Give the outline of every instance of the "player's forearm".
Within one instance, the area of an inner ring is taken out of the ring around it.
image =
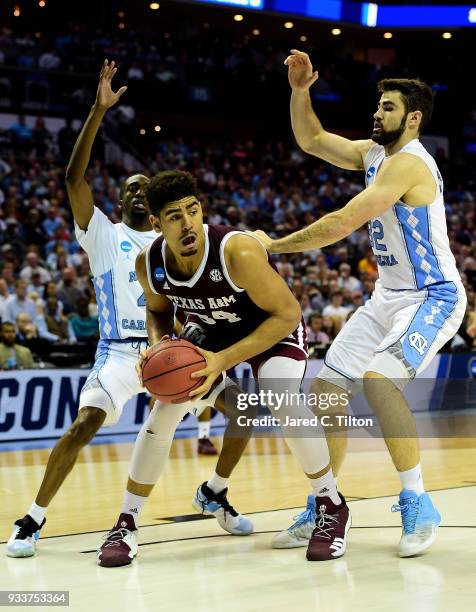
[[[168,315],[162,315],[159,313],[146,309],[146,326],[150,345],[152,346],[157,343],[166,335],[172,336],[174,327],[173,324],[173,318]]]
[[[296,305],[295,312],[280,316],[278,315],[272,315],[268,318],[251,333],[243,339],[220,352],[221,357],[225,360],[225,369],[229,369],[240,363],[249,359],[254,356],[262,353],[276,344],[296,329],[300,319],[300,308]]]
[[[88,166],[94,141],[105,113],[107,109],[102,109],[94,105],[91,110],[87,119],[76,141],[66,172],[66,182],[73,183],[83,179]]]
[[[291,97],[291,121],[292,127],[296,140],[301,148],[306,152],[311,146],[313,141],[324,131],[321,123],[313,110],[309,90],[303,91],[293,89]]]
[[[323,247],[341,240],[350,234],[352,230],[349,231],[347,224],[343,223],[342,218],[336,213],[331,213],[305,228],[280,239],[273,240],[269,248],[269,252],[274,253],[292,253],[303,252]]]

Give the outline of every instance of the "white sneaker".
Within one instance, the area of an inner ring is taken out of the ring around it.
[[[233,535],[250,535],[253,531],[253,525],[251,521],[236,511],[230,504],[227,499],[227,488],[217,494],[215,494],[207,485],[205,481],[198,489],[191,503],[197,512],[207,515],[213,514],[216,517],[219,524],[224,530]]]
[[[399,557],[408,557],[420,554],[428,549],[436,540],[438,528],[441,522],[441,517],[436,509],[427,493],[418,495],[413,491],[404,489],[400,494],[399,503],[392,506],[392,512],[401,512],[402,520],[402,534],[399,545]]]
[[[297,516],[292,519],[295,521],[287,530],[282,531],[275,536],[272,541],[272,548],[282,549],[287,548],[292,548],[308,546],[309,541],[316,526],[315,521],[316,521],[315,498],[313,495],[308,495],[306,509]]]
[[[7,544],[7,556],[17,558],[34,556],[36,551],[36,542],[39,538],[39,533],[46,521],[44,518],[40,526],[33,520],[31,516],[27,514],[21,519],[17,520],[11,536]]]

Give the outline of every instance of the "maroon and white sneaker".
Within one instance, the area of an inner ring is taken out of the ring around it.
[[[97,560],[99,565],[105,567],[114,567],[123,566],[131,563],[138,551],[137,538],[137,531],[132,514],[120,514],[116,524],[109,533],[104,536],[105,541],[97,553]]]
[[[331,560],[343,556],[346,550],[347,542],[347,533],[351,525],[351,515],[349,509],[343,496],[339,493],[340,498],[342,503],[338,505],[334,504],[329,497],[316,497],[316,526],[309,541],[307,552],[307,560],[312,561],[318,561]]]
[[[198,454],[209,455],[217,455],[218,452],[213,443],[209,438],[205,437],[198,439]]]

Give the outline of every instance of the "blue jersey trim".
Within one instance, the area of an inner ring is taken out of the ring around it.
[[[415,288],[417,288],[417,283],[414,266],[413,265],[410,256],[408,247],[403,229],[402,223],[400,221],[398,217],[396,209],[396,205],[394,205],[393,210],[401,235],[408,261],[411,268],[414,281]]]

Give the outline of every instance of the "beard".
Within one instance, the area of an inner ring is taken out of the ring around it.
[[[378,144],[385,146],[393,143],[399,139],[405,130],[406,117],[403,117],[399,126],[399,127],[393,130],[385,130],[381,127],[377,132],[375,128],[372,133],[371,139]]]

